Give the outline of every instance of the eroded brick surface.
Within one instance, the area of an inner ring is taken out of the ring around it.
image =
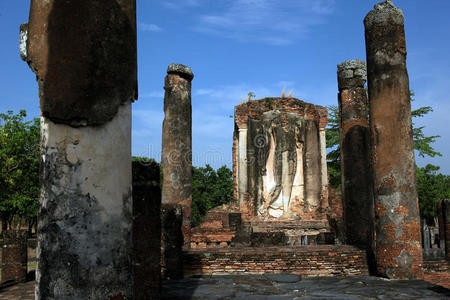
[[[185,276],[200,275],[248,274],[287,273],[301,275],[306,277],[325,276],[337,276],[368,275],[365,251],[349,246],[339,246],[326,245],[320,246],[280,247],[246,248],[212,249],[208,251],[192,249],[184,253],[184,268]]]
[[[13,280],[17,282],[22,283],[26,281],[27,277],[27,238],[28,232],[25,230],[9,230],[3,232],[3,243],[1,261],[2,262],[1,269],[1,276],[2,282]]]

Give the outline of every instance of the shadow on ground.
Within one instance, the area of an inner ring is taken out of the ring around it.
[[[244,299],[248,300],[277,299],[404,299],[447,299],[450,295],[450,290],[421,280],[389,280],[377,277],[364,276],[339,278],[334,277],[320,278],[302,278],[296,275],[269,275],[235,275],[203,277],[164,281],[162,287],[162,299]]]

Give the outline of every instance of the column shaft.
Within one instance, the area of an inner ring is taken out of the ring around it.
[[[38,299],[58,298],[71,299],[107,299],[114,296],[130,297],[132,293],[131,244],[132,211],[131,178],[131,103],[120,107],[117,116],[111,121],[101,126],[76,128],[63,124],[57,124],[46,118],[41,116],[41,138],[42,176],[43,182],[38,223],[38,268],[36,274]]]
[[[370,161],[370,131],[368,121],[368,104],[366,92],[364,85],[366,81],[366,66],[364,62],[359,60],[351,60],[338,65],[338,80],[339,92],[338,97],[339,107],[341,159],[342,185],[342,191],[344,203],[344,218],[347,243],[361,247],[366,250],[371,273],[375,273],[374,216],[374,212],[372,180]]]
[[[191,82],[194,76],[190,68],[180,64],[171,64],[168,68],[164,87],[165,91],[164,106],[165,118],[163,122],[161,167],[163,173],[161,222],[162,220],[162,263],[165,277],[176,278],[182,278],[182,257],[181,253],[182,247],[190,247],[190,233],[191,229],[190,220],[192,185],[192,133]]]
[[[53,0],[32,0],[28,26],[21,26],[21,56],[36,74],[39,87],[41,118],[41,192],[39,203],[36,285],[36,299],[133,299],[132,254],[132,191],[131,158],[131,102],[137,99],[136,0],[107,1]]]
[[[372,141],[372,158],[376,225],[376,250],[377,270],[384,277],[401,279],[422,277],[422,255],[418,198],[416,187],[415,163],[413,147],[409,80],[406,65],[406,49],[403,12],[393,5],[391,1],[375,4],[375,9],[368,13],[364,21],[365,26],[370,110],[370,125]]]

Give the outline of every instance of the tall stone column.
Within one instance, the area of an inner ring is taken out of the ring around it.
[[[450,261],[450,199],[445,199],[440,201],[439,206],[440,204],[439,210],[440,208],[440,217],[441,221],[439,225],[440,233],[440,237],[444,240],[446,260]]]
[[[244,126],[239,128],[238,149],[238,187],[239,205],[245,212],[247,204],[245,203],[247,198],[246,196],[248,192],[248,179],[247,175],[248,171],[247,152],[247,139],[248,127]]]
[[[161,165],[163,174],[162,197],[162,227],[163,265],[166,271],[165,277],[176,278],[182,277],[181,247],[190,247],[190,233],[191,229],[190,220],[192,184],[192,133],[191,82],[194,76],[190,67],[179,64],[172,64],[168,67],[164,87],[165,91],[164,106],[165,118],[163,122],[162,143],[162,152]]]
[[[352,60],[338,64],[338,85],[339,91],[338,98],[339,106],[340,134],[342,185],[342,191],[344,203],[344,214],[346,237],[346,243],[366,249],[370,268],[373,274],[375,269],[374,218],[374,210],[372,180],[370,161],[370,132],[368,120],[368,104],[366,91],[364,87],[366,80],[366,63],[360,60]]]
[[[319,134],[320,138],[319,143],[320,143],[321,163],[321,208],[324,210],[328,209],[329,205],[328,197],[329,193],[328,184],[328,170],[327,166],[326,145],[326,133],[325,129],[328,122],[328,108],[320,108],[319,111],[320,118],[319,121]]]
[[[28,26],[22,26],[21,54],[36,74],[39,87],[41,115],[41,192],[39,207],[36,285],[36,299],[133,299],[132,256],[132,185],[131,162],[131,102],[137,98],[135,0],[108,1],[52,0],[32,0]]]
[[[304,172],[305,200],[307,204],[313,207],[319,207],[321,204],[322,178],[321,169],[322,163],[321,156],[320,131],[319,120],[305,123],[306,130],[305,131],[305,152],[303,162],[304,160]]]
[[[383,276],[396,279],[419,278],[423,277],[422,264],[422,256],[418,197],[416,187],[415,162],[413,147],[409,80],[406,65],[406,49],[403,12],[388,0],[375,5],[374,9],[364,18],[366,41],[369,96],[370,106],[370,125],[372,141],[371,152],[372,157],[375,207],[376,251],[377,271]]]

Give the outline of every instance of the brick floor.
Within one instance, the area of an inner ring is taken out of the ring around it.
[[[35,283],[34,281],[30,281],[30,282],[18,284],[8,287],[4,289],[0,290],[0,300],[33,300],[35,299],[34,294],[34,289]]]
[[[434,284],[439,285],[448,289],[450,289],[450,273],[436,272],[425,273],[424,280],[426,281]]]

